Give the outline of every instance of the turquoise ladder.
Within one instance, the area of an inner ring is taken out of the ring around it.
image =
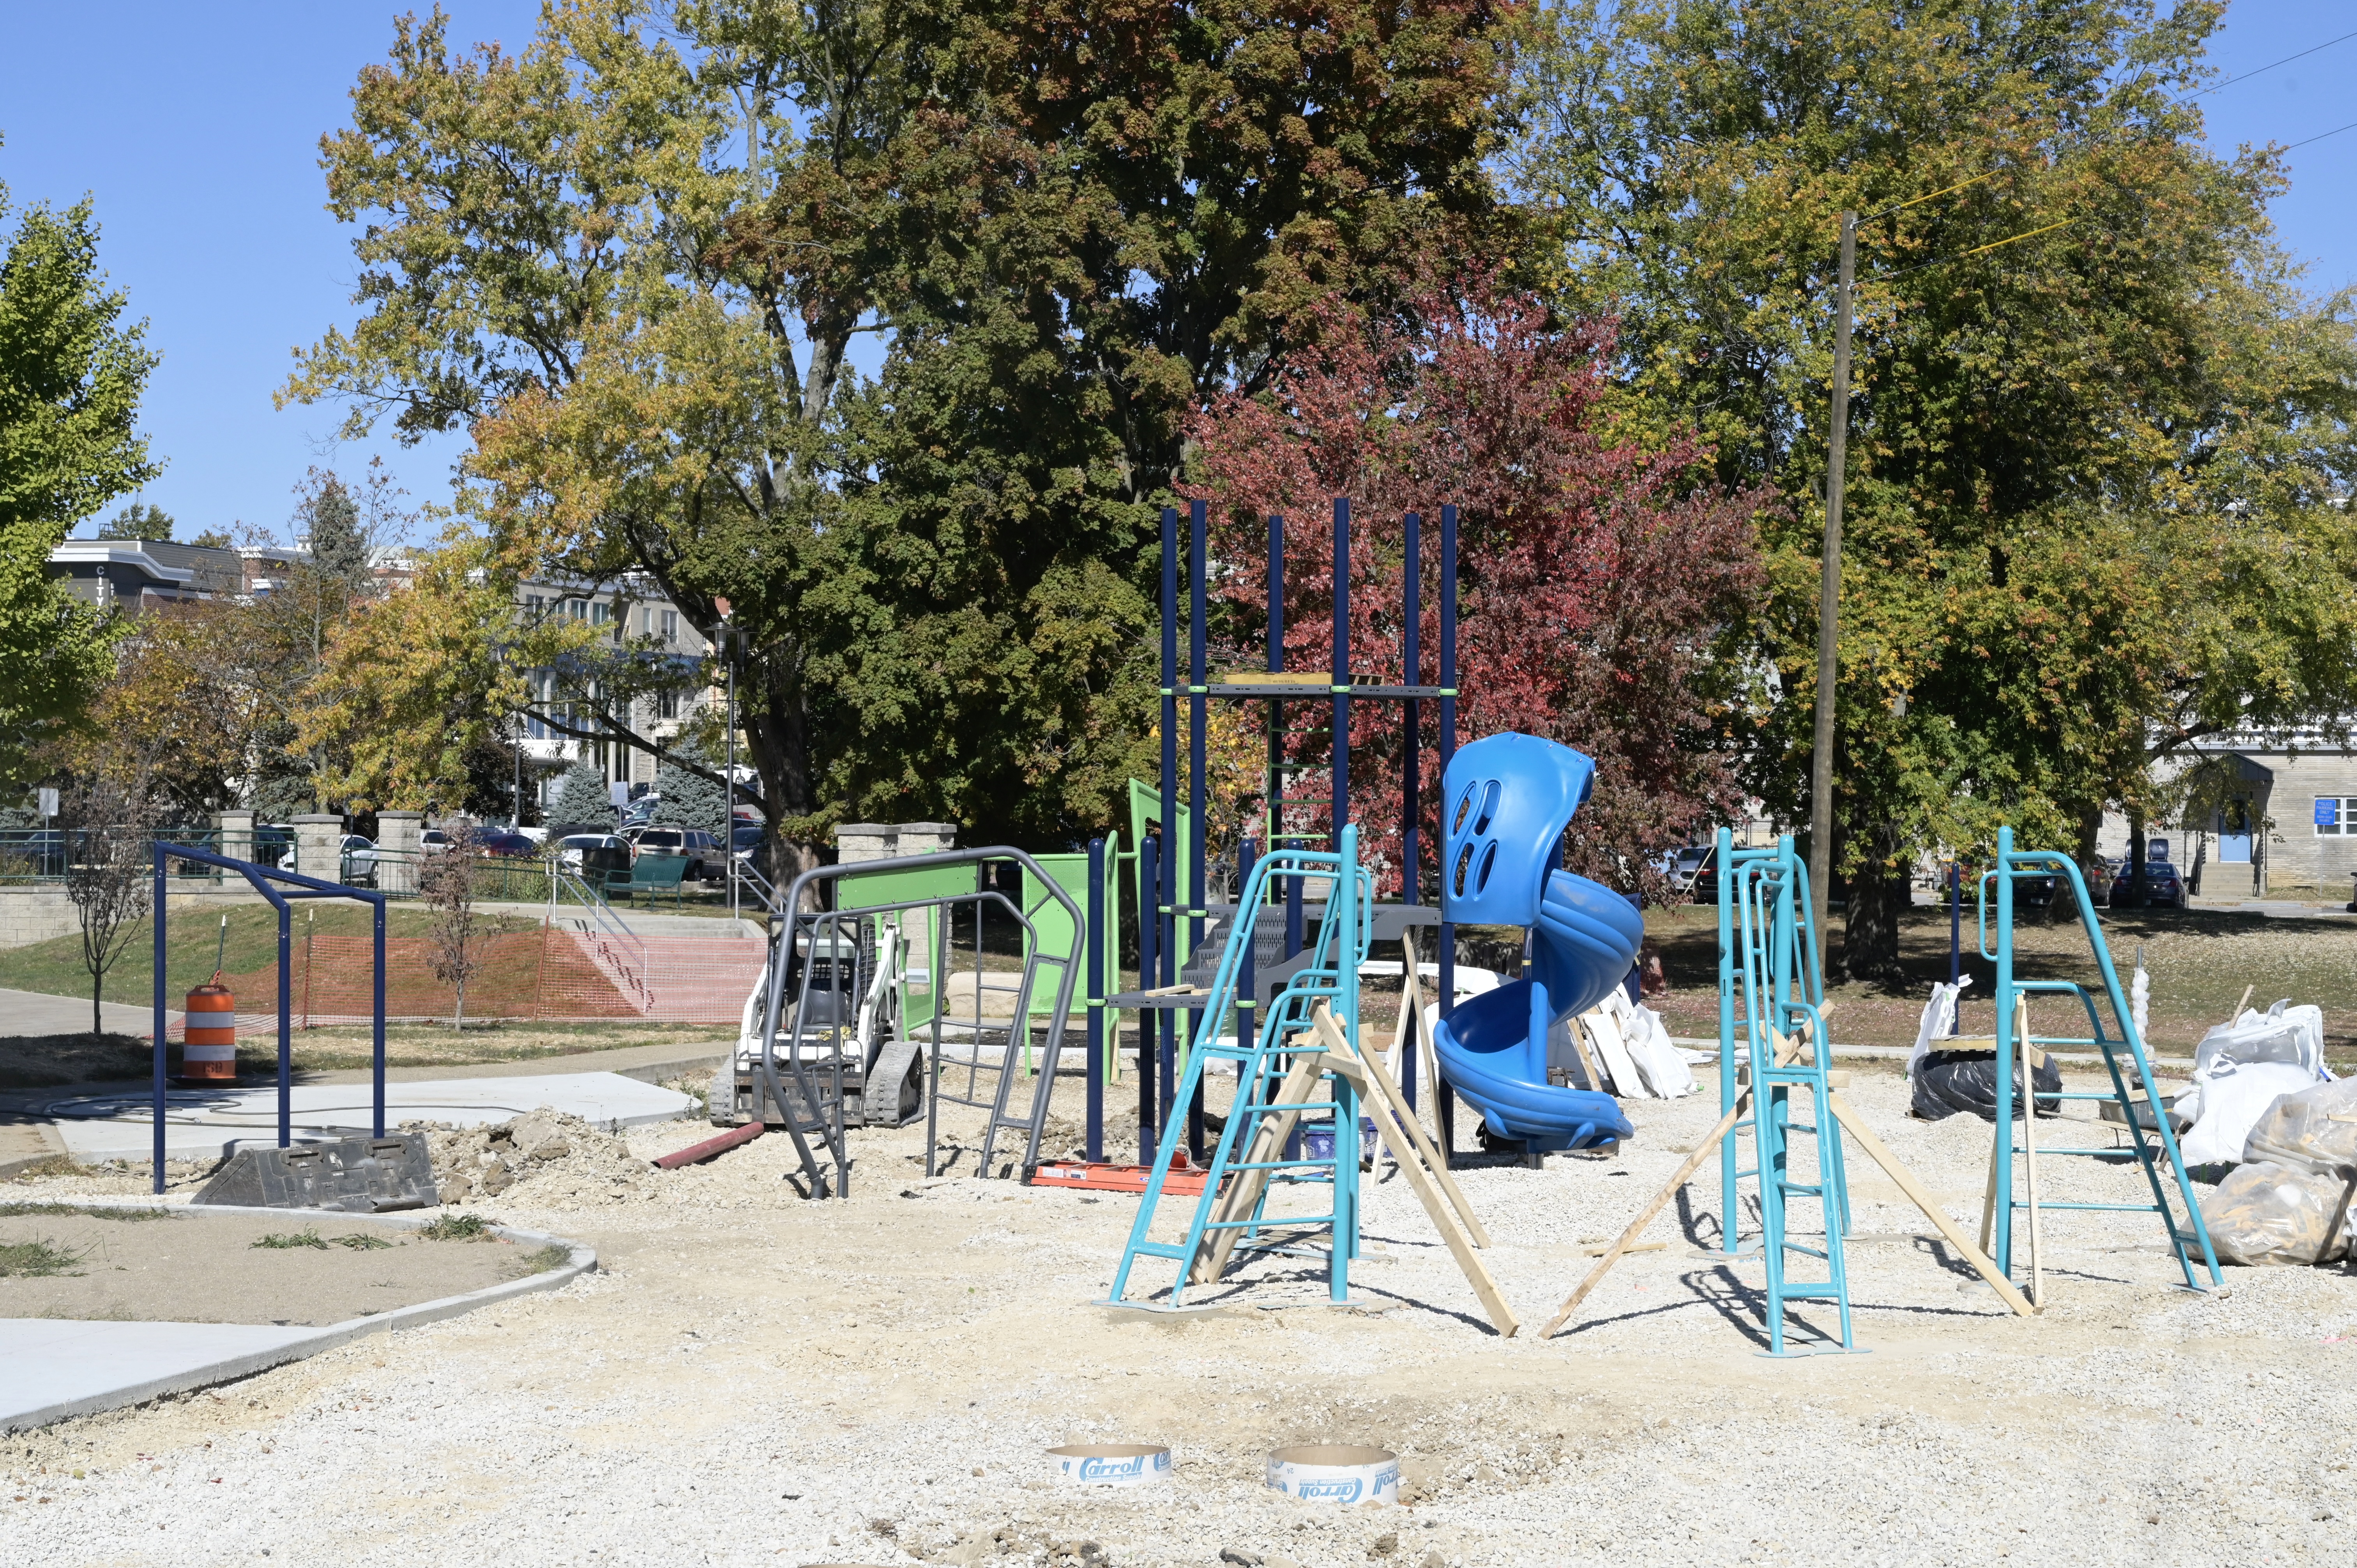
[[[1844,1246],[1851,1215],[1840,1131],[1831,1108],[1829,1038],[1822,1020],[1823,980],[1816,955],[1807,875],[1787,834],[1771,849],[1735,851],[1725,829],[1718,833],[1721,945],[1721,1072],[1723,1112],[1735,1109],[1738,1054],[1754,1091],[1750,1113],[1731,1129],[1722,1146],[1722,1251],[1738,1253],[1738,1182],[1747,1176],[1757,1179],[1762,1226],[1760,1251],[1766,1272],[1763,1314],[1772,1356],[1856,1351]],[[1786,1320],[1792,1304],[1828,1300],[1837,1304],[1838,1345],[1819,1337],[1801,1346],[1787,1346]],[[1822,1244],[1796,1239],[1792,1223],[1794,1204],[1814,1205],[1822,1224]],[[1787,1061],[1778,1058],[1778,1040],[1801,1040],[1804,1025],[1811,1047]],[[1750,1171],[1739,1170],[1739,1138],[1749,1130],[1757,1162]],[[1806,1120],[1795,1120],[1795,1090],[1803,1098]],[[1741,1004],[1741,1047],[1737,1040],[1736,1003]],[[1806,1277],[1793,1277],[1794,1259],[1811,1260],[1799,1265]]]
[[[1359,971],[1372,942],[1372,881],[1358,864],[1356,825],[1344,826],[1338,854],[1290,848],[1272,851],[1257,862],[1238,902],[1240,911],[1258,910],[1288,879],[1331,878],[1331,890],[1310,963],[1292,976],[1257,1028],[1244,1024],[1231,1041],[1222,1039],[1221,1024],[1232,1008],[1249,1018],[1254,999],[1237,997],[1238,977],[1258,922],[1239,915],[1223,949],[1172,1104],[1189,1104],[1210,1064],[1220,1060],[1241,1064],[1235,1098],[1208,1164],[1203,1186],[1180,1243],[1150,1240],[1186,1121],[1175,1115],[1166,1127],[1106,1305],[1165,1310],[1179,1307],[1190,1271],[1213,1231],[1235,1229],[1247,1245],[1265,1229],[1325,1232],[1329,1294],[1335,1303],[1348,1299],[1350,1260],[1359,1253],[1360,1117],[1355,1090],[1342,1076],[1322,1071],[1303,1101],[1280,1101],[1279,1092],[1297,1058],[1325,1056],[1308,1029],[1319,1004],[1329,1004],[1353,1050],[1359,1047]],[[1331,1119],[1331,1153],[1248,1161],[1254,1133],[1265,1119],[1290,1114],[1307,1122]],[[1166,1300],[1130,1300],[1133,1269],[1143,1257],[1175,1262],[1178,1271]],[[1249,1216],[1222,1219],[1215,1215],[1223,1184],[1254,1172],[1266,1172],[1266,1187]],[[1265,1209],[1278,1187],[1321,1188],[1323,1213],[1270,1216]]]
[[[2144,1041],[2125,994],[2078,865],[2060,851],[2015,851],[2011,827],[2002,827],[1996,867],[1983,875],[1978,890],[1978,945],[1982,957],[1996,963],[1995,1079],[1997,1090],[1991,1259],[2011,1277],[2012,1215],[2029,1207],[2013,1197],[2016,1044],[2043,1048],[2099,1048],[2113,1085],[2109,1091],[2063,1091],[2060,1100],[2117,1102],[2129,1133],[2130,1148],[2038,1148],[2038,1156],[2087,1157],[2114,1162],[2132,1155],[2143,1170],[2153,1200],[2150,1204],[2039,1201],[2040,1210],[2139,1212],[2159,1214],[2179,1265],[2185,1289],[2202,1291],[2189,1246],[2197,1244],[2212,1289],[2223,1289],[2222,1276],[2174,1133],[2159,1100]],[[2094,996],[2079,983],[2027,981],[2018,978],[2014,939],[2017,881],[2052,878],[2069,886],[2100,973],[2104,996],[2118,1026],[2116,1036],[2105,1030]],[[2078,999],[2090,1023],[2090,1036],[2014,1036],[2018,1004],[2036,995],[2068,995]],[[1988,950],[1988,906],[1993,886],[1997,905],[1996,949]],[[2168,1188],[2173,1186],[2189,1219],[2180,1225],[2169,1202]],[[2165,1160],[2170,1178],[2165,1183],[2160,1169]]]

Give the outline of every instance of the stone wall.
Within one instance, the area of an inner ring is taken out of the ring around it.
[[[80,929],[78,915],[61,886],[48,886],[0,887],[0,949],[16,948],[76,934]],[[205,918],[229,906],[264,902],[242,882],[231,886],[194,888],[174,887],[167,893],[170,918]]]

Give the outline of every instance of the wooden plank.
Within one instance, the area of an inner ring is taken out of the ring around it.
[[[1420,1011],[1421,1000],[1414,946],[1408,933],[1402,932],[1403,983],[1401,1005],[1391,1045],[1385,1058],[1386,1070],[1395,1082],[1399,1070],[1402,1052],[1417,1033],[1416,1014]],[[1379,1135],[1378,1144],[1397,1163],[1404,1157],[1403,1151],[1393,1146],[1389,1139]]]
[[[1373,1093],[1390,1107],[1393,1120],[1402,1126],[1417,1155],[1426,1163],[1477,1246],[1486,1249],[1493,1243],[1470,1203],[1448,1169],[1438,1149],[1408,1106],[1395,1081],[1375,1061],[1365,1064],[1372,1070]],[[1330,1008],[1321,1003],[1318,1013],[1331,1020]]]
[[[1576,1022],[1586,1025],[1614,1085],[1613,1092],[1620,1098],[1644,1098],[1650,1095],[1629,1054],[1616,1021],[1599,1006],[1579,1015]]]
[[[2037,1316],[2037,1309],[1979,1249],[1973,1247],[1963,1232],[1896,1155],[1865,1125],[1838,1093],[1829,1095],[1829,1105],[1841,1124],[1918,1207],[1952,1246],[1955,1247],[2018,1316]]]
[[[1515,1337],[1520,1322],[1453,1214],[1448,1203],[1433,1178],[1433,1171],[1419,1159],[1405,1162],[1400,1166],[1501,1337]],[[1354,1053],[1329,1009],[1319,1007],[1314,1025],[1337,1070],[1374,1090],[1365,1100],[1379,1126],[1394,1120],[1395,1097],[1380,1091],[1388,1081],[1379,1064],[1362,1059]]]
[[[1714,1130],[1695,1147],[1671,1179],[1610,1247],[1542,1331],[1540,1338],[1553,1337],[1620,1258],[1633,1247],[1645,1229],[1709,1157],[1742,1116],[1752,1095],[1748,1088],[1739,1092],[1733,1107],[1726,1113]]]
[[[1238,1220],[1251,1216],[1266,1190],[1270,1172],[1256,1170],[1235,1172],[1215,1203],[1211,1218],[1214,1220]],[[1189,1283],[1212,1283],[1222,1277],[1244,1231],[1231,1228],[1207,1231],[1189,1274]],[[1286,1111],[1262,1116],[1242,1163],[1250,1164],[1275,1159],[1301,1117],[1299,1111]],[[1297,1055],[1277,1090],[1275,1103],[1296,1105],[1304,1101],[1324,1069],[1320,1059],[1314,1052]]]

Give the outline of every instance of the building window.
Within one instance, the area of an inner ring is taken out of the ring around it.
[[[2314,829],[2317,836],[2357,836],[2357,797],[2319,797],[2314,800]]]
[[[679,715],[679,695],[675,690],[664,690],[656,696],[656,717],[662,720],[675,720]]]
[[[523,597],[524,618],[527,624],[536,625],[545,617],[548,600],[544,595],[528,594]]]
[[[678,612],[667,609],[661,613],[661,634],[665,645],[676,643],[678,635]]]
[[[588,619],[593,626],[605,626],[609,618],[611,606],[603,601],[597,601],[590,604]]]

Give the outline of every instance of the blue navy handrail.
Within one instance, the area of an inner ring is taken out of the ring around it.
[[[167,1079],[167,859],[188,861],[241,874],[278,912],[278,1148],[291,1145],[291,898],[345,897],[371,904],[373,913],[372,1137],[385,1136],[385,979],[386,895],[240,860],[199,848],[157,840],[153,846],[155,886],[153,1025],[153,1191],[160,1196],[165,1189]],[[281,893],[272,883],[285,884],[289,890]]]

